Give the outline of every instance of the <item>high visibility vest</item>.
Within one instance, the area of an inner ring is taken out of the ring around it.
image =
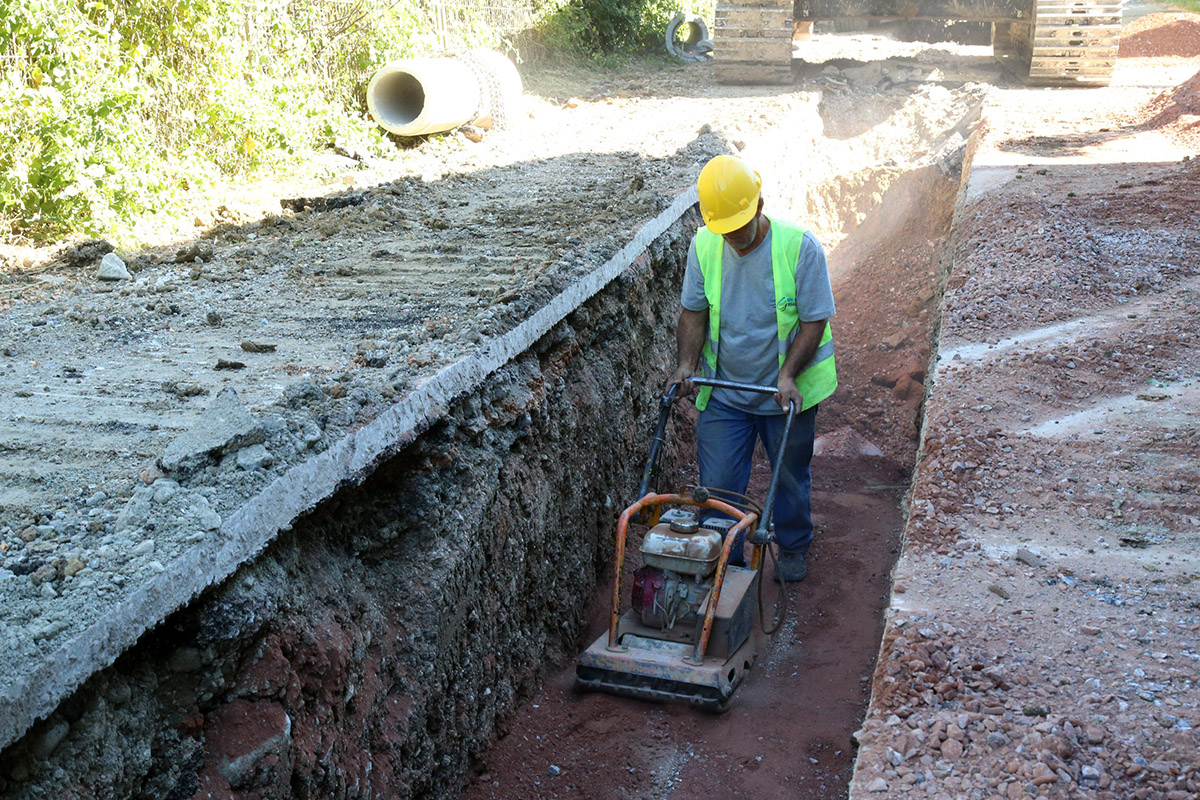
[[[771,219],[771,253],[776,304],[779,367],[784,364],[791,334],[798,329],[800,322],[796,305],[795,288],[795,271],[798,264],[805,230],[792,224]],[[723,237],[701,227],[695,238],[697,257],[704,280],[704,292],[709,305],[709,331],[703,350],[708,376],[715,377],[719,351],[721,308],[722,263],[724,246]],[[828,398],[837,387],[837,381],[831,328],[827,322],[815,354],[796,379],[796,385],[803,398],[803,411]],[[699,410],[704,411],[712,394],[712,387],[701,387],[695,403]]]

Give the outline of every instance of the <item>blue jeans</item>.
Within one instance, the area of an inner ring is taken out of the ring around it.
[[[697,422],[699,481],[702,486],[744,493],[748,487],[756,439],[762,439],[772,465],[776,463],[786,415],[761,415],[740,411],[710,399],[707,409],[699,414]],[[813,526],[811,514],[811,464],[817,406],[795,415],[785,452],[773,514],[777,544],[785,552],[807,552],[813,537]],[[734,560],[739,561],[740,549],[734,552]]]

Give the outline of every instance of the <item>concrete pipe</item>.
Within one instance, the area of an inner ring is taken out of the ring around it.
[[[664,43],[669,54],[684,61],[699,62],[711,58],[713,43],[709,36],[708,28],[702,17],[680,11],[668,22],[664,36]],[[681,31],[686,32],[685,36],[680,35]]]
[[[385,130],[401,136],[412,136],[448,131],[468,123],[483,127],[505,127],[513,120],[522,94],[521,80],[515,66],[503,54],[479,50],[453,56],[405,59],[388,63],[375,72],[366,89],[367,106],[372,118]]]

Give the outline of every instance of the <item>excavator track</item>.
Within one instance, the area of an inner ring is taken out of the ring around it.
[[[786,84],[792,82],[792,72],[793,0],[718,0],[715,11],[714,42],[714,70],[717,81],[726,84]]]
[[[1037,0],[1033,22],[1006,21],[993,24],[993,51],[997,59],[1027,74],[1030,84],[1057,86],[1103,86],[1109,84],[1116,61],[1120,38],[1122,10],[1120,0]]]
[[[1019,8],[1018,19],[1003,19],[993,23],[993,45],[996,58],[1028,77],[1030,84],[1056,86],[1103,86],[1109,83],[1116,64],[1122,20],[1122,0],[1032,0],[1029,7]],[[714,70],[718,83],[786,84],[792,82],[793,0],[718,0],[715,13]],[[954,19],[956,14],[969,17],[966,9],[942,9],[932,18]],[[844,18],[841,14],[822,18]]]
[[[1122,18],[1121,0],[1102,0],[1096,3],[1085,0],[1038,0],[1033,28],[1029,80],[1035,85],[1108,85],[1117,60]]]

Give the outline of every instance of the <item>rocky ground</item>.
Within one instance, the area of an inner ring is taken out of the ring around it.
[[[131,274],[108,281],[98,276],[105,243],[82,243],[53,252],[6,248],[0,326],[3,331],[0,532],[4,675],[10,682],[70,641],[107,608],[129,603],[194,545],[216,542],[253,496],[339,444],[606,261],[641,225],[668,206],[709,154],[739,148],[764,171],[771,206],[810,223],[832,250],[844,391],[822,414],[827,459],[868,459],[857,466],[828,462],[823,498],[850,519],[856,497],[890,500],[913,461],[922,403],[928,420],[878,673],[869,678],[886,586],[886,563],[864,571],[861,603],[839,579],[858,555],[815,552],[827,575],[792,591],[800,616],[748,692],[759,715],[725,723],[569,698],[525,706],[489,767],[473,770],[477,796],[520,783],[502,764],[529,775],[555,753],[519,743],[582,736],[577,752],[626,739],[630,720],[661,721],[664,746],[640,749],[634,771],[606,786],[629,797],[704,794],[718,765],[730,792],[788,777],[805,797],[844,796],[867,685],[874,689],[852,792],[864,796],[1193,796],[1196,627],[1194,598],[1194,411],[1195,169],[1197,102],[1185,50],[1194,20],[1175,16],[1139,23],[1137,46],[1166,48],[1170,58],[1124,58],[1114,89],[1089,92],[1028,91],[991,64],[988,48],[899,44],[880,36],[845,37],[827,44],[823,59],[798,64],[794,88],[716,87],[703,64],[589,77],[571,71],[530,76],[527,116],[516,131],[429,140],[392,165],[333,158],[313,184],[249,191],[187,221],[198,235],[121,254]],[[844,663],[819,657],[784,675],[811,641],[862,643],[803,769],[792,763],[795,710],[778,703]],[[57,716],[4,762],[17,782],[51,773],[55,751],[70,752],[78,715]],[[244,708],[207,697],[183,726],[214,754]],[[984,102],[986,130],[947,258],[944,245],[961,163]],[[573,784],[524,782],[525,796],[595,796],[595,774]],[[762,723],[775,732],[734,766],[720,755]],[[895,508],[863,529],[883,549],[903,524]],[[944,319],[930,397],[923,395],[943,287]],[[841,627],[813,615],[822,607],[855,608]],[[852,539],[856,527],[844,523],[828,540]],[[543,720],[531,708],[568,707]],[[697,740],[716,743],[695,759]]]
[[[1141,89],[1154,75],[1148,63],[1123,63],[1114,88],[1086,96],[1041,97],[999,93],[985,112],[987,123],[956,218],[953,257],[915,482],[908,499],[910,511],[869,716],[856,737],[861,746],[851,796],[1014,798],[1036,797],[1191,798],[1200,795],[1195,726],[1200,723],[1200,689],[1196,683],[1200,515],[1195,496],[1200,367],[1192,341],[1197,327],[1198,128],[1195,63],[1178,65],[1175,89]],[[1141,22],[1142,31],[1161,31],[1157,51],[1171,51],[1190,23],[1161,17]]]

